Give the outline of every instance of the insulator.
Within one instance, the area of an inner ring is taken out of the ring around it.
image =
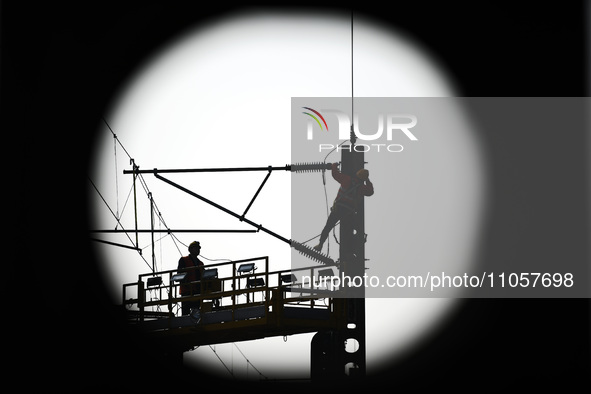
[[[291,172],[316,172],[324,170],[328,170],[331,169],[332,164],[330,163],[324,163],[319,162],[315,163],[300,163],[292,164],[291,167]]]
[[[331,258],[324,254],[316,250],[298,242],[293,240],[290,241],[292,247],[299,252],[313,260],[314,260],[323,264],[331,265],[336,263]]]

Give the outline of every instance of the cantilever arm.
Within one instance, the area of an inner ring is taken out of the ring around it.
[[[135,170],[136,174],[141,174],[150,173],[154,174],[159,173],[185,173],[208,172],[237,172],[260,171],[267,171],[278,170],[291,171],[291,166],[287,165],[282,167],[274,167],[270,166],[266,167],[245,167],[223,168],[210,168],[188,169],[160,169],[138,170],[140,169]],[[124,170],[123,174],[130,174],[134,173],[133,170]]]
[[[230,215],[255,227],[259,230],[267,233],[289,244],[292,243],[288,239],[283,237],[276,233],[266,228],[259,224],[257,224],[246,218],[237,214],[234,212],[194,192],[168,179],[163,177],[156,172],[154,172],[155,177],[174,187],[215,207]]]
[[[296,172],[308,172],[328,170],[332,167],[330,163],[319,163],[298,163],[289,165],[281,166],[253,167],[214,168],[182,169],[155,169],[140,170],[138,166],[133,170],[124,170],[123,174],[132,174],[181,173],[217,172],[238,172],[261,171],[271,171],[278,170]]]

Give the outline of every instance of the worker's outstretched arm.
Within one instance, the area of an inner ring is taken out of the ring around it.
[[[339,164],[337,163],[332,163],[332,168],[331,166],[332,171],[332,175],[335,180],[341,184],[349,178],[347,175],[341,173],[338,168]]]

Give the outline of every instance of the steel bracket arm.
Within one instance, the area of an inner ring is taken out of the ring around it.
[[[256,228],[260,231],[262,231],[279,239],[286,243],[291,244],[289,239],[285,238],[278,234],[264,227],[260,224],[256,224],[256,223],[228,209],[202,196],[158,174],[158,170],[154,169],[153,173],[156,178],[182,191],[230,215]],[[264,181],[262,187],[264,185]]]

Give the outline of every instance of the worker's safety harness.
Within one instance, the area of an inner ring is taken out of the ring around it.
[[[362,184],[362,182],[356,182],[355,185],[352,179],[351,181],[352,185],[346,189],[342,186],[340,187],[336,198],[333,204],[333,209],[337,206],[342,207],[354,213],[356,210],[357,201],[356,194],[357,190]]]

